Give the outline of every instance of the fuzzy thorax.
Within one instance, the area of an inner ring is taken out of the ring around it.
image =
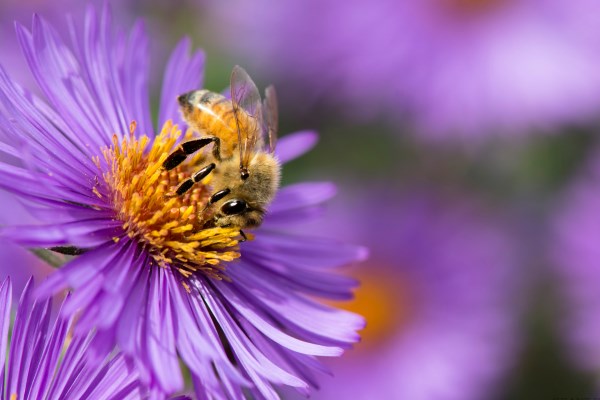
[[[226,263],[239,257],[238,243],[239,229],[213,227],[205,228],[205,222],[212,216],[205,207],[210,195],[210,187],[200,182],[182,197],[173,195],[176,187],[198,169],[202,152],[180,166],[170,171],[163,170],[162,164],[173,149],[182,132],[169,120],[153,141],[146,136],[134,137],[135,123],[131,126],[129,136],[120,142],[114,135],[112,147],[102,150],[107,168],[101,168],[100,158],[95,160],[98,167],[105,170],[103,176],[117,220],[122,221],[123,235],[137,241],[153,258],[160,267],[173,267],[186,278],[199,271],[216,278],[222,278]],[[96,189],[97,196],[103,196]],[[115,236],[114,241],[122,239]]]

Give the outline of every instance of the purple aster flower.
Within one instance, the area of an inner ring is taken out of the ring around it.
[[[315,399],[420,399],[462,400],[492,398],[516,360],[518,349],[518,251],[507,227],[476,202],[457,196],[447,196],[428,190],[418,190],[403,196],[375,187],[369,187],[361,194],[355,192],[354,201],[336,205],[335,223],[321,229],[338,232],[339,236],[363,241],[371,246],[371,258],[355,272],[362,282],[349,308],[365,316],[367,323],[361,342],[356,348],[329,364],[335,379],[323,379],[321,390],[315,393]],[[353,220],[354,225],[343,221]]]
[[[99,364],[90,362],[86,356],[93,334],[80,337],[71,337],[72,321],[59,319],[55,321],[52,315],[51,300],[36,301],[33,296],[32,279],[26,286],[21,296],[12,330],[10,346],[8,344],[8,334],[11,323],[11,307],[12,287],[9,277],[0,284],[0,358],[2,367],[0,371],[0,396],[4,399],[57,399],[61,398],[78,399],[135,399],[147,394],[137,379],[137,374],[131,364],[120,354],[114,354],[107,357]]]
[[[20,196],[39,220],[35,224],[2,228],[2,236],[29,247],[71,246],[87,250],[41,283],[40,294],[51,295],[69,287],[74,293],[60,314],[67,319],[79,311],[75,336],[97,329],[92,346],[98,354],[104,354],[115,345],[133,359],[143,381],[171,394],[185,386],[179,360],[188,367],[198,398],[277,397],[276,388],[288,385],[306,394],[315,381],[315,373],[323,369],[316,356],[337,356],[359,338],[355,331],[363,326],[362,317],[318,303],[317,298],[347,299],[355,282],[331,270],[364,257],[364,249],[323,239],[294,235],[292,225],[316,214],[315,210],[333,194],[330,183],[303,183],[281,188],[263,224],[248,242],[238,244],[239,230],[231,228],[206,228],[201,223],[211,186],[199,182],[185,196],[167,196],[195,171],[194,163],[201,155],[169,172],[160,167],[179,139],[191,137],[191,131],[182,135],[176,96],[200,87],[204,56],[200,51],[189,55],[189,39],[179,43],[168,60],[162,88],[157,131],[152,124],[148,93],[148,38],[139,22],[128,32],[111,30],[110,14],[106,9],[99,15],[90,8],[81,30],[69,19],[70,42],[65,41],[41,18],[35,15],[31,31],[17,24],[17,35],[31,69],[47,101],[35,97],[0,71],[0,129],[6,138],[0,150],[21,158],[18,166],[0,162],[0,186]],[[315,141],[315,133],[304,132],[282,138],[276,152],[282,163],[306,151]]]
[[[222,36],[238,54],[244,53],[272,75],[279,73],[279,80],[299,90],[309,90],[314,96],[325,97],[342,105],[352,116],[381,113],[404,122],[410,120],[428,137],[435,138],[459,135],[471,138],[489,135],[493,133],[518,134],[535,129],[553,129],[565,123],[577,123],[595,118],[600,107],[600,73],[598,69],[600,29],[596,16],[600,10],[600,3],[592,0],[443,0],[408,1],[383,0],[375,2],[364,0],[300,0],[289,2],[210,2],[220,16],[214,25],[229,27]]]
[[[596,372],[600,366],[600,343],[598,339],[600,332],[600,295],[598,288],[600,281],[600,271],[598,267],[600,255],[596,240],[600,234],[600,219],[598,215],[597,206],[600,199],[600,165],[597,151],[577,179],[569,187],[554,212],[555,217],[553,229],[554,235],[550,252],[555,265],[556,277],[560,283],[559,290],[562,296],[561,321],[561,328],[568,345],[573,360],[577,365],[586,370]]]

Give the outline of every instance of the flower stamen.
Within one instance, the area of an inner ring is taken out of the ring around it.
[[[159,267],[173,266],[186,279],[198,270],[214,278],[223,279],[224,264],[239,257],[238,241],[240,229],[215,227],[210,225],[212,214],[210,207],[206,208],[211,192],[209,176],[182,196],[172,196],[178,184],[187,179],[196,171],[204,158],[202,151],[185,163],[170,171],[161,167],[181,135],[180,129],[169,120],[153,141],[145,135],[137,138],[133,135],[137,125],[132,123],[129,136],[120,142],[115,134],[112,147],[103,149],[104,160],[109,168],[103,175],[117,219],[123,223],[122,228],[125,236],[138,241],[152,256]],[[185,139],[191,139],[193,134],[188,132]],[[100,159],[95,159],[96,164],[100,167]]]

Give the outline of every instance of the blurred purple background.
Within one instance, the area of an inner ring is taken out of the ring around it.
[[[333,180],[338,184],[338,196],[323,212],[330,216],[327,226],[305,225],[306,232],[331,236],[371,247],[371,260],[349,272],[363,282],[355,301],[342,306],[364,313],[368,323],[363,342],[339,360],[329,363],[334,377],[322,376],[322,389],[314,398],[467,399],[544,399],[597,396],[600,359],[600,251],[600,214],[595,207],[600,201],[597,158],[600,108],[600,2],[589,0],[430,0],[413,2],[346,0],[241,1],[112,1],[114,17],[127,24],[142,17],[154,38],[155,72],[162,70],[166,52],[184,34],[207,51],[206,88],[217,91],[227,86],[232,65],[242,64],[261,87],[274,82],[280,98],[281,132],[310,128],[320,131],[320,142],[314,151],[284,167],[284,182]],[[34,10],[55,22],[68,13],[80,18],[84,2],[65,0],[51,2],[37,1],[3,2],[0,7],[0,63],[26,86],[33,87],[12,31],[12,20],[27,23]],[[31,273],[41,277],[51,271],[27,251],[0,244],[1,274],[13,274],[21,282]],[[3,194],[2,207],[18,210],[21,206]],[[24,211],[14,213],[15,218],[28,218]]]

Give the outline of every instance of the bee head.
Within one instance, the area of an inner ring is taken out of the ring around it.
[[[226,227],[253,228],[259,226],[262,222],[264,214],[264,211],[251,208],[246,201],[239,199],[230,199],[223,203],[215,213],[214,222],[215,226]]]

